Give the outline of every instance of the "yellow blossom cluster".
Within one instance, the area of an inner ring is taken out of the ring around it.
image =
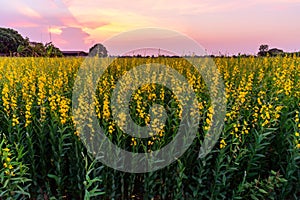
[[[70,85],[74,79],[75,74],[81,61],[80,59],[66,59],[62,60],[58,58],[0,58],[0,68],[1,78],[0,83],[1,89],[1,108],[9,121],[8,122],[13,127],[19,126],[19,128],[30,126],[34,120],[44,123],[47,119],[51,119],[51,115],[50,112],[52,112],[52,117],[56,117],[57,119],[62,125],[66,123],[70,117],[70,105],[71,101],[70,97],[72,85]]]
[[[241,135],[249,135],[254,129],[275,127],[279,125],[283,111],[295,102],[299,101],[300,91],[299,79],[300,75],[300,58],[292,57],[260,58],[250,57],[248,58],[215,58],[214,62],[220,72],[220,76],[215,70],[206,70],[204,63],[209,61],[199,62],[198,69],[202,70],[201,74],[184,59],[168,58],[163,59],[157,58],[125,58],[115,59],[107,69],[101,69],[104,73],[96,82],[94,76],[99,68],[95,67],[90,69],[81,77],[77,73],[82,64],[83,58],[0,58],[0,75],[1,79],[0,86],[1,104],[0,108],[8,121],[8,125],[14,128],[26,128],[34,126],[33,122],[44,123],[50,120],[55,120],[63,126],[71,122],[77,125],[84,121],[95,112],[101,126],[112,136],[122,133],[122,127],[126,127],[129,113],[119,112],[117,116],[113,115],[111,105],[112,92],[120,79],[137,66],[153,63],[163,64],[174,69],[184,77],[195,93],[198,101],[199,112],[194,112],[190,116],[201,115],[201,130],[208,131],[213,122],[213,115],[219,113],[213,109],[211,99],[218,95],[220,88],[216,87],[220,80],[224,81],[226,100],[226,116],[225,121],[226,133],[241,139]],[[157,84],[152,80],[162,81],[170,76],[170,71],[159,72],[144,80],[148,84],[141,85],[133,92],[129,102],[123,102],[127,99],[116,97],[117,104],[128,104],[131,119],[140,126],[152,126],[153,134],[145,144],[153,147],[158,141],[162,142],[176,132],[182,118],[182,103],[178,97],[183,93],[181,85],[177,85],[176,92]],[[84,81],[83,93],[78,99],[78,106],[82,112],[73,111],[77,118],[71,117],[71,101],[73,85],[75,80]],[[166,122],[163,124],[151,118],[151,111],[158,115],[163,112],[150,109],[155,104],[161,105],[168,115]],[[131,89],[131,83],[141,80],[144,77],[137,72],[136,77],[125,79],[124,91]],[[96,90],[93,101],[87,100],[90,96],[91,88]],[[137,138],[129,138],[133,146],[141,143]],[[299,131],[299,118],[294,118],[298,129],[294,135],[298,138]],[[87,120],[86,127],[93,129],[92,121]],[[170,82],[175,85],[177,81],[175,77]],[[203,77],[213,77],[205,82]],[[108,59],[100,62],[110,63]],[[223,140],[222,147],[227,144]],[[74,133],[78,135],[80,131],[78,130]],[[143,71],[146,75],[149,71]]]
[[[296,142],[296,146],[299,150],[300,148],[300,124],[299,120],[300,116],[300,112],[297,110],[296,109],[295,115],[294,122],[295,120],[295,125],[296,133],[295,131]]]
[[[4,170],[5,175],[10,176],[15,176],[14,172],[14,168],[12,164],[11,165],[12,159],[11,157],[12,155],[9,148],[8,147],[4,147],[6,148],[0,149],[1,162],[3,166],[2,166]]]

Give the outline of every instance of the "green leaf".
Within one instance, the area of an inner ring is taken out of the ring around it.
[[[266,194],[268,194],[268,192],[262,189],[258,189],[259,191],[260,192]]]

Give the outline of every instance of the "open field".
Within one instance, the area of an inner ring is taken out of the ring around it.
[[[93,108],[97,115],[100,125],[113,143],[129,151],[136,152],[150,152],[161,148],[171,141],[175,134],[182,116],[179,102],[176,96],[167,88],[157,84],[148,84],[135,91],[129,103],[130,115],[135,123],[144,126],[150,123],[149,107],[154,103],[159,104],[168,109],[166,124],[159,127],[157,133],[148,139],[136,139],[122,132],[113,119],[110,101],[113,89],[120,78],[133,67],[145,63],[166,62],[186,78],[196,94],[198,102],[199,127],[196,139],[182,157],[167,167],[154,172],[134,174],[117,171],[95,161],[87,151],[75,126],[78,121],[72,117],[72,90],[77,73],[84,59],[80,58],[11,58],[1,57],[0,65],[0,199],[17,198],[46,199],[54,198],[79,199],[95,196],[100,199],[295,199],[300,196],[300,61],[300,57],[230,58],[215,58],[214,60],[224,81],[226,96],[226,115],[224,128],[216,145],[206,157],[198,159],[198,153],[204,136],[210,128],[213,113],[208,91],[203,80],[184,60],[177,58],[117,58],[107,69],[99,80],[94,104],[86,109],[89,113]],[[87,102],[84,95],[77,100],[79,105],[85,107]],[[84,77],[76,77],[91,82],[93,70]],[[90,124],[85,124],[85,129],[91,129]],[[94,85],[84,84],[89,87],[95,87]]]

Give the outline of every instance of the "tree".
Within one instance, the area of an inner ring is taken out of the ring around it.
[[[19,56],[24,56],[37,57],[46,56],[46,50],[45,46],[41,43],[35,42],[30,42],[28,38],[26,38],[26,43],[23,45],[19,45],[17,49],[16,55]]]
[[[269,46],[265,44],[264,45],[260,45],[258,55],[261,56],[266,56],[269,48]]]
[[[18,47],[21,45],[25,46],[26,44],[26,40],[16,31],[12,29],[8,28],[0,28],[0,53],[7,54],[11,54],[17,52]]]
[[[46,56],[46,50],[44,45],[42,44],[44,43],[34,42],[30,42],[29,48],[31,49],[32,55],[28,55],[30,56],[37,57],[42,57]]]
[[[108,56],[108,53],[106,47],[105,48],[102,44],[98,43],[99,44],[96,44],[92,47],[89,49],[89,55],[91,56],[106,57]]]
[[[2,54],[20,56],[25,56],[38,57],[42,56],[53,57],[62,57],[63,55],[59,48],[55,47],[53,43],[51,42],[44,45],[43,43],[35,42],[30,42],[29,38],[26,37],[25,39],[16,31],[12,29],[8,28],[0,28],[0,53]]]
[[[47,58],[48,57],[62,57],[63,55],[59,48],[55,47],[54,44],[53,45],[51,41],[50,43],[46,43],[45,45]]]
[[[43,56],[44,57],[62,57],[63,55],[59,48],[55,47],[52,43],[53,42],[46,43],[44,46],[42,43],[34,42],[29,42],[29,40],[30,39],[26,38],[26,44],[24,45],[19,45],[17,49],[17,56],[24,56],[39,57]]]

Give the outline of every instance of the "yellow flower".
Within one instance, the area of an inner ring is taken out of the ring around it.
[[[130,139],[132,140],[131,147],[132,145],[135,146],[137,145],[136,139],[135,141],[135,138]]]
[[[7,163],[4,163],[3,166],[5,169],[7,167]]]
[[[79,133],[77,129],[74,133],[76,136],[79,136]]]
[[[7,147],[2,150],[8,152],[11,150],[7,148]]]
[[[262,103],[259,97],[257,100],[259,105],[262,105]]]
[[[225,147],[227,144],[223,138],[220,142],[220,147],[221,149]]]
[[[296,137],[299,137],[300,134],[297,132],[295,134]]]

